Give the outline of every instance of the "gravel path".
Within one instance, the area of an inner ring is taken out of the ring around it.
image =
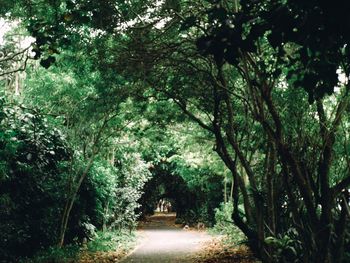
[[[142,229],[138,231],[139,240],[139,244],[135,250],[127,257],[121,263],[170,263],[181,262],[188,263],[192,262],[190,258],[191,254],[199,251],[202,243],[211,239],[209,235],[203,232],[183,230],[182,228],[175,227],[173,223],[174,215],[167,216],[163,215],[158,215],[150,218],[148,223],[142,226]]]

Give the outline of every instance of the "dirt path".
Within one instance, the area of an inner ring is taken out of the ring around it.
[[[149,221],[141,226],[141,228],[138,232],[139,244],[135,250],[127,257],[120,262],[125,263],[170,263],[181,262],[188,263],[192,262],[190,256],[199,251],[203,243],[211,239],[209,235],[203,232],[183,230],[183,229],[175,226],[174,222],[175,218],[175,214],[159,214],[149,218]]]

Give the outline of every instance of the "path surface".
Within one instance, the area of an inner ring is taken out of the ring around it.
[[[135,250],[127,257],[120,262],[125,263],[174,263],[178,262],[191,263],[190,256],[200,250],[203,243],[211,239],[209,235],[203,232],[183,230],[183,229],[175,226],[174,222],[175,218],[175,214],[159,214],[149,218],[147,223],[143,224],[138,232],[139,244]]]

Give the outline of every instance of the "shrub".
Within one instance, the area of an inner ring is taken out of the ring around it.
[[[53,246],[38,252],[30,259],[27,258],[20,260],[20,263],[71,263],[76,262],[79,256],[80,249],[78,245],[68,245],[62,248],[58,248],[57,246]]]
[[[97,232],[97,233],[94,239],[87,244],[88,250],[88,251],[92,252],[103,251],[113,251],[117,248],[125,249],[126,250],[131,248],[134,244],[136,239],[136,236],[133,231],[131,234],[130,232],[125,230],[120,230],[122,231],[111,231],[105,232],[101,231]]]
[[[232,218],[233,209],[233,205],[232,202],[223,203],[225,202],[221,203],[219,208],[215,209],[215,225],[212,231],[226,236],[226,241],[229,243],[234,244],[238,244],[244,242],[245,242],[245,237],[243,233],[239,230],[239,228],[234,225]]]
[[[66,161],[69,157],[68,148],[65,143],[65,139],[60,130],[52,127],[49,122],[37,112],[25,110],[21,105],[6,106],[3,98],[0,102],[0,216],[0,231],[1,235],[0,242],[0,262],[13,262],[20,256],[29,256],[40,249],[53,245],[56,241],[58,221],[60,217],[62,198],[61,192],[64,180],[64,172],[66,168]]]

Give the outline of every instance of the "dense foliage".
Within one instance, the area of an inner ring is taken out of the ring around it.
[[[38,249],[54,243],[57,233],[61,209],[60,205],[64,200],[61,191],[65,185],[67,166],[67,162],[70,158],[69,149],[60,130],[49,125],[47,120],[37,113],[18,106],[12,106],[6,105],[6,101],[2,98],[0,107],[1,120],[0,140],[1,148],[0,153],[1,159],[0,178],[1,231],[2,235],[0,246],[1,260],[12,260],[11,255],[29,255]]]
[[[255,255],[265,262],[307,262],[340,263],[349,261],[350,232],[349,121],[349,77],[350,73],[348,3],[341,0],[330,3],[323,1],[278,0],[150,1],[82,1],[71,0],[49,1],[12,1],[4,0],[0,15],[10,21],[15,21],[22,39],[8,36],[6,44],[1,44],[0,72],[1,84],[11,104],[2,107],[0,133],[1,147],[1,207],[6,221],[0,228],[12,241],[5,244],[5,257],[15,244],[22,244],[26,253],[30,238],[36,239],[33,250],[56,243],[61,244],[92,236],[95,229],[121,228],[133,226],[139,212],[150,213],[158,199],[165,197],[172,200],[179,215],[187,222],[201,220],[213,222],[216,208],[225,200],[215,216],[222,221],[232,210],[232,220],[244,234]],[[30,50],[17,44],[29,35],[33,37]],[[7,186],[11,182],[22,187],[15,189]],[[38,205],[39,210],[27,210],[33,204]],[[26,76],[22,72],[30,59],[30,66],[26,67]],[[47,235],[50,228],[57,235]],[[27,223],[20,225],[18,217]],[[59,186],[66,190],[63,195]]]
[[[20,104],[9,103],[2,98],[1,103],[1,192],[0,198],[1,212],[1,260],[11,261],[20,256],[29,256],[39,250],[57,244],[64,204],[69,196],[66,195],[72,185],[71,174],[85,166],[83,160],[73,161],[72,150],[68,145],[67,139],[60,130],[54,127],[55,121],[46,119],[38,110],[30,110]],[[133,228],[136,218],[135,210],[143,185],[148,178],[148,165],[131,149],[124,148],[117,153],[119,165],[115,166],[109,162],[102,160],[96,160],[89,171],[86,179],[79,190],[67,229],[67,240],[71,242],[75,240],[81,241],[85,238],[94,238],[96,230],[108,227],[118,229],[126,227]]]

